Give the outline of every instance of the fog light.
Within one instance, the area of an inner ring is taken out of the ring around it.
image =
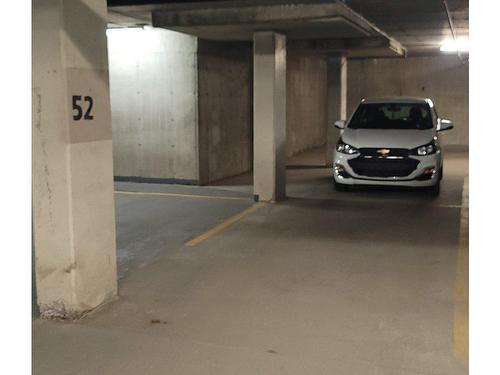
[[[335,174],[343,178],[348,178],[350,177],[348,173],[346,172],[344,167],[340,164],[339,163],[335,163],[334,170]]]
[[[436,172],[435,167],[429,167],[431,168],[426,168],[423,173],[424,174],[434,174]]]
[[[436,171],[435,167],[429,167],[424,170],[422,174],[417,177],[417,180],[423,181],[426,180],[430,180],[435,175]]]

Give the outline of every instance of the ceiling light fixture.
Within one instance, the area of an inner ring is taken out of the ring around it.
[[[465,37],[461,38],[444,40],[441,44],[440,49],[441,52],[469,52],[469,39]]]

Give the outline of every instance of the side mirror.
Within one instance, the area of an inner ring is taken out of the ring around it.
[[[438,122],[438,127],[437,131],[443,131],[452,129],[454,126],[452,121],[445,119],[440,119],[439,124]]]
[[[346,121],[344,120],[337,120],[336,122],[335,120],[334,126],[339,129],[344,129],[346,124]]]

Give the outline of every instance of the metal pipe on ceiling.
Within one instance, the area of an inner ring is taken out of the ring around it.
[[[453,22],[449,8],[447,1],[448,0],[443,0],[443,3],[447,17],[447,18],[452,35],[455,42],[456,44],[457,42],[457,38]],[[465,64],[468,60],[464,59],[461,53],[457,47],[457,55],[460,60],[461,60],[462,64]]]

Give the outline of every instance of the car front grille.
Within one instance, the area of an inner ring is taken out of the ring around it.
[[[405,177],[411,174],[417,168],[419,161],[415,159],[407,157],[409,151],[404,149],[391,149],[390,152],[389,157],[382,157],[377,153],[376,155],[365,152],[368,149],[359,149],[361,155],[357,158],[349,160],[348,162],[350,166],[357,175],[374,178],[375,177],[385,178],[392,177]],[[373,149],[376,153],[378,149]],[[402,155],[406,152],[406,157]],[[396,152],[394,150],[403,150]]]

